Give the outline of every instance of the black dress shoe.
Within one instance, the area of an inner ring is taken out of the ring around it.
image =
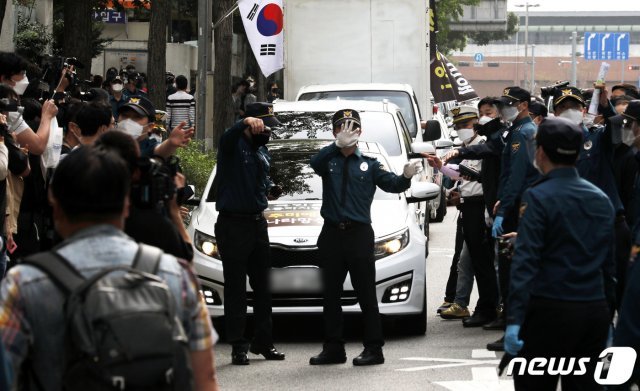
[[[242,351],[238,351],[240,352],[233,352],[232,355],[232,364],[235,365],[249,365],[249,359],[246,352]]]
[[[363,352],[360,355],[353,359],[353,365],[357,366],[376,365],[383,364],[385,360],[381,348],[365,348]]]
[[[483,328],[485,330],[505,330],[506,326],[506,321],[504,317],[501,316],[497,318],[494,321],[484,325]]]
[[[344,349],[340,350],[338,349],[332,350],[324,348],[321,353],[315,356],[310,358],[309,364],[312,365],[342,364],[346,362],[346,354]]]
[[[251,353],[259,355],[263,355],[266,360],[284,360],[285,358],[285,354],[277,351],[275,347],[260,349],[252,347],[251,346],[250,351]]]
[[[504,336],[497,341],[487,344],[487,350],[492,351],[504,351]]]
[[[491,322],[495,319],[495,314],[493,315],[483,314],[476,311],[471,317],[467,318],[462,321],[464,327],[480,327]]]

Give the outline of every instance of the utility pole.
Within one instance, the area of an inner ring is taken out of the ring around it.
[[[525,4],[515,5],[515,7],[525,7],[525,36],[524,40],[525,50],[524,59],[524,63],[527,64],[528,60],[528,47],[529,13],[529,8],[538,7],[541,5],[539,4],[530,4],[529,1],[526,1]],[[525,67],[525,86],[526,84],[526,65]],[[532,78],[533,81],[533,75]]]
[[[577,60],[576,56],[577,44],[577,32],[573,31],[571,36],[572,42],[572,78],[571,85],[577,87]]]
[[[529,90],[532,95],[534,93],[535,83],[535,45],[532,45],[532,52],[531,71],[531,75],[530,88]]]
[[[211,61],[211,37],[212,37],[210,0],[198,0],[198,55],[197,96],[196,140],[204,140],[205,138],[207,111],[207,74],[210,69]]]

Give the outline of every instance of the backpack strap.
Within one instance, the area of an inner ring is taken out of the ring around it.
[[[161,258],[164,253],[161,249],[141,243],[140,244],[137,253],[133,262],[132,267],[137,270],[155,275],[158,271]]]
[[[58,286],[66,293],[72,292],[86,280],[71,264],[68,260],[55,251],[48,251],[46,252],[38,253],[30,256],[22,260],[20,264],[25,264],[33,266],[39,269],[47,275]]]

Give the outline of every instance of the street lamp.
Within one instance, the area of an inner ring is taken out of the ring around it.
[[[529,8],[538,7],[541,5],[539,4],[532,4],[528,2],[530,1],[526,1],[525,4],[521,4],[517,5],[514,6],[520,8],[524,7],[525,9],[525,39],[524,37],[525,43],[525,61],[524,59],[525,64],[527,63],[528,59],[528,39],[529,17]],[[533,88],[533,81],[530,87],[531,91]],[[533,79],[533,74],[532,76],[532,81]],[[526,76],[525,74],[525,78],[526,80]]]

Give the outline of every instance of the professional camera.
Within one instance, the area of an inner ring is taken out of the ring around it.
[[[16,100],[5,98],[1,99],[0,100],[0,112],[20,112],[22,115],[22,108],[19,104],[17,100]]]
[[[132,201],[137,207],[145,209],[159,208],[164,205],[176,195],[176,188],[174,179],[179,169],[179,160],[175,156],[165,162],[155,158],[141,158],[138,163],[141,174],[140,180],[136,183],[132,185]]]
[[[546,100],[549,97],[553,96],[556,91],[561,88],[568,86],[571,83],[568,81],[559,81],[554,84],[549,86],[543,87],[541,87],[541,94],[542,98]]]
[[[58,56],[46,56],[43,60],[42,68],[43,72],[42,80],[48,84],[50,92],[55,89],[59,81],[64,69],[71,70],[64,75],[69,81],[69,87],[71,88],[76,87],[79,83],[75,69],[83,69],[85,68],[84,64],[75,57],[70,57],[66,58]],[[75,68],[71,71],[72,66]]]

